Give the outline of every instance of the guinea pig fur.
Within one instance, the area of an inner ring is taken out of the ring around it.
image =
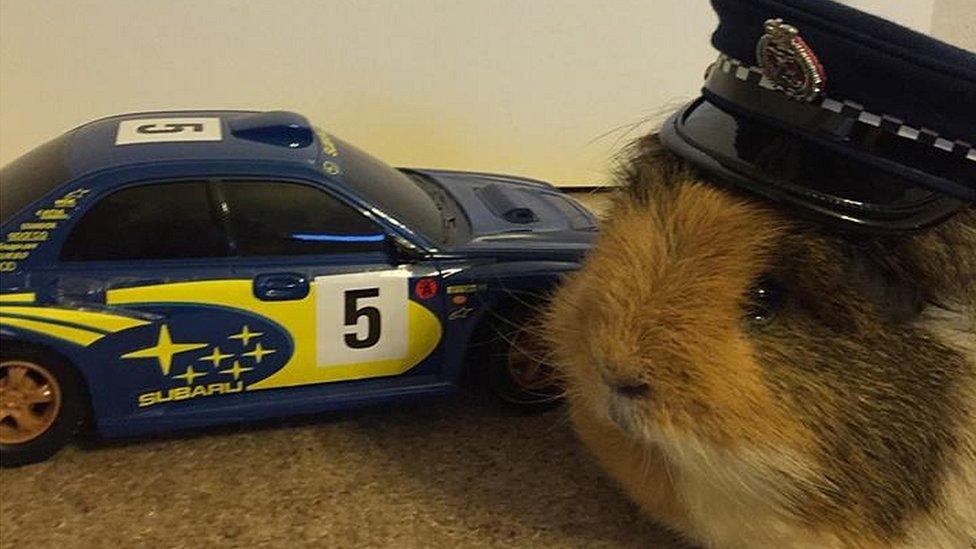
[[[814,548],[938,547],[954,549],[976,547],[976,211],[971,207],[944,224],[914,236],[882,237],[835,233],[757,200],[705,183],[689,165],[663,148],[654,134],[639,140],[621,176],[627,187],[612,207],[593,252],[554,296],[546,322],[558,373],[565,383],[570,415],[579,437],[621,487],[654,520],[707,547]]]

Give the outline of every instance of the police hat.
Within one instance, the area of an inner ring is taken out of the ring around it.
[[[711,0],[721,22],[711,41],[720,52],[718,60],[709,67],[701,96],[672,115],[660,131],[664,144],[715,180],[751,191],[841,228],[881,232],[915,231],[940,223],[976,200],[976,55],[858,10],[827,0]]]

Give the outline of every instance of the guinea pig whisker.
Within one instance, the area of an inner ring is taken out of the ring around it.
[[[524,324],[519,323],[507,316],[499,314],[493,311],[492,314],[492,319],[500,322],[507,325],[520,330],[525,328]],[[542,315],[542,312],[537,313]]]
[[[552,293],[535,291],[513,289],[503,285],[501,289],[505,294],[513,299],[518,305],[526,308],[533,312],[541,314],[545,312],[547,308],[538,306],[539,302],[548,303]],[[497,313],[493,311],[494,316],[502,316]]]

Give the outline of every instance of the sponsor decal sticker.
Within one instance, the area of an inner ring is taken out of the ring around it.
[[[450,313],[449,318],[451,321],[464,319],[468,318],[474,309],[470,307],[463,306],[457,309],[456,309]]]
[[[463,285],[453,285],[447,286],[446,290],[448,295],[474,293],[484,291],[488,286],[484,284],[465,284]]]
[[[17,229],[6,234],[0,241],[0,272],[5,273],[18,271],[19,263],[28,259],[34,250],[49,240],[51,232],[56,230],[61,222],[69,219],[71,212],[78,204],[80,200],[90,193],[90,189],[80,188],[71,191],[36,211],[32,220],[21,224]]]
[[[323,164],[323,170],[329,175],[337,175],[340,173],[340,169],[338,165],[334,162],[330,161],[325,161]]]
[[[435,296],[438,289],[438,282],[432,278],[423,278],[418,280],[415,286],[415,293],[418,298],[426,300]]]

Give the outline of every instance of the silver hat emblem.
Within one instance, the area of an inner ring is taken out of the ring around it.
[[[784,23],[782,19],[769,19],[764,24],[765,33],[758,42],[756,52],[758,63],[764,75],[779,89],[791,97],[803,101],[809,102],[819,97],[825,86],[826,76],[823,68],[813,51],[799,35],[799,31],[794,27]]]

